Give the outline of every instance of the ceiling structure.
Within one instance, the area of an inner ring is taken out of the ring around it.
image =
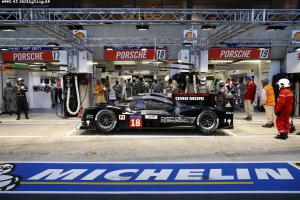
[[[142,0],[104,0],[100,1],[92,0],[72,0],[68,1],[58,0],[52,0],[50,4],[38,5],[22,4],[22,6],[10,4],[8,5],[0,4],[0,26],[31,27],[47,33],[50,37],[45,38],[14,38],[12,37],[0,38],[0,47],[44,46],[52,42],[59,44],[62,47],[72,47],[91,50],[94,48],[106,46],[132,46],[151,45],[155,44],[163,46],[174,46],[182,45],[183,37],[168,37],[164,36],[150,37],[115,37],[88,38],[87,40],[75,38],[67,27],[69,25],[80,25],[84,27],[90,26],[138,24],[159,25],[159,24],[174,25],[187,25],[192,27],[194,25],[212,25],[218,27],[205,37],[195,38],[194,47],[201,49],[208,49],[212,47],[228,47],[234,45],[234,47],[284,47],[295,48],[300,46],[290,38],[282,37],[277,37],[265,39],[261,38],[250,39],[246,37],[242,38],[236,37],[258,26],[267,26],[272,25],[288,27],[300,26],[300,10],[298,9],[300,5],[300,0],[262,0],[258,1],[240,0],[156,0],[152,1]],[[286,28],[288,32],[294,28]],[[12,8],[18,6],[18,8]]]

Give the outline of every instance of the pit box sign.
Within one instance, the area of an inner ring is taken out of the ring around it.
[[[270,48],[211,48],[213,49],[209,49],[209,51],[208,55],[209,59],[241,59],[245,60],[250,59],[269,59],[270,55]]]
[[[10,62],[27,62],[46,61],[44,62],[58,61],[62,60],[64,56],[66,56],[65,51],[55,50],[32,50],[30,51],[7,51],[1,52],[2,58],[3,61]]]
[[[40,193],[94,193],[185,193],[206,193],[210,192],[225,193],[300,193],[300,162],[225,162],[213,163],[200,162],[172,163],[168,162],[160,163],[145,163],[141,162],[119,163],[96,163],[80,163],[32,162],[1,162],[0,167],[0,193]]]
[[[138,48],[133,48],[135,49],[120,49],[108,50],[104,50],[104,56],[105,60],[153,60],[154,58],[158,60],[163,60],[167,59],[167,53],[166,48],[161,48],[153,49],[155,48],[150,48],[146,50],[142,50]]]

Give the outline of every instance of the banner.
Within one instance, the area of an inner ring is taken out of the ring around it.
[[[149,60],[153,60],[154,58],[160,60],[162,60],[167,59],[166,55],[167,53],[165,48],[161,49],[156,49],[156,51],[155,53],[155,49],[139,50],[141,49],[126,49],[108,50],[104,50],[104,56],[105,60]]]
[[[52,51],[42,50],[40,51],[7,51],[1,52],[2,58],[3,61],[10,62],[27,62],[46,61],[59,61],[61,56],[61,52],[59,51]]]
[[[14,162],[1,162],[0,167],[0,194],[5,192],[14,193],[85,193],[124,193],[128,192],[135,193],[167,193],[171,192],[180,193],[205,193],[209,192],[228,193],[281,193],[300,193],[300,162],[233,162],[207,163],[203,162],[195,163],[144,163],[140,162],[120,163],[80,163]]]
[[[268,59],[270,56],[270,48],[211,48],[213,49],[209,49],[208,58],[209,59],[240,59],[244,60],[251,59]]]

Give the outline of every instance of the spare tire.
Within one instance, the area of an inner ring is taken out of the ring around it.
[[[112,110],[104,109],[105,110],[101,110],[96,114],[95,121],[95,125],[97,130],[103,132],[110,132],[114,130],[117,126],[118,120],[117,121],[117,116]]]
[[[196,122],[196,126],[199,131],[203,133],[207,133],[213,131],[218,128],[219,122],[218,116],[213,112],[211,111],[202,111],[198,116]]]

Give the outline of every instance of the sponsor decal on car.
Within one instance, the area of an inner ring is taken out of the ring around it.
[[[145,119],[158,119],[158,116],[156,115],[145,115]]]
[[[93,119],[93,115],[86,115],[86,118],[91,119]]]
[[[125,118],[126,120],[125,115],[119,115],[119,120],[125,120]]]
[[[190,101],[204,101],[205,98],[203,97],[175,97],[175,100],[179,100]]]
[[[189,124],[190,122],[189,120],[181,117],[161,117],[161,123],[171,123],[169,124],[176,123],[184,123]]]

